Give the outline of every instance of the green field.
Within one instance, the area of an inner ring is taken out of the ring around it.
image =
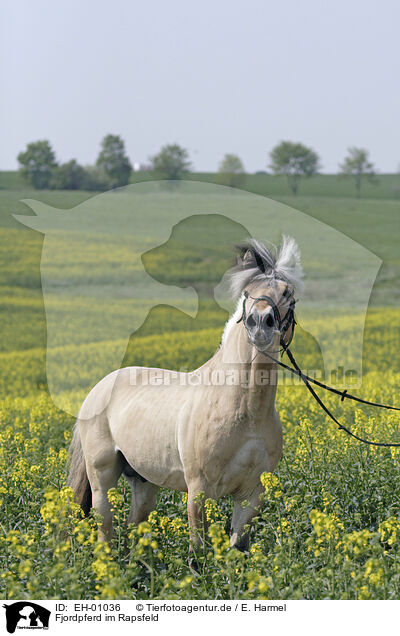
[[[300,188],[300,196],[337,197],[355,197],[355,187],[352,179],[336,175],[325,175],[321,174],[302,180]],[[290,195],[290,190],[288,186],[286,177],[267,174],[247,174],[245,178],[242,188],[254,193],[276,198]],[[365,181],[362,187],[362,198],[393,200],[400,200],[400,174],[383,174],[378,176],[376,182],[372,183]],[[19,190],[25,189],[26,185],[17,172],[8,171],[0,171],[0,189]],[[194,173],[190,175],[190,179],[204,181],[212,183],[218,182],[218,177],[213,173]],[[151,172],[140,172],[132,174],[131,183],[150,180],[153,178]]]
[[[183,497],[167,491],[161,492],[157,516],[153,514],[149,525],[129,528],[131,552],[125,553],[126,532],[124,523],[130,496],[122,480],[118,493],[111,493],[117,514],[116,537],[110,552],[96,541],[96,519],[81,520],[65,489],[65,463],[74,418],[54,406],[47,389],[45,364],[46,324],[39,266],[44,235],[19,225],[12,214],[33,214],[20,199],[36,199],[61,209],[70,209],[94,195],[86,192],[30,192],[15,173],[0,173],[0,439],[0,497],[2,509],[0,544],[0,595],[5,598],[348,598],[400,598],[399,451],[362,446],[334,428],[300,386],[280,389],[277,406],[284,426],[285,452],[275,479],[265,480],[265,504],[252,532],[252,549],[248,556],[227,548],[224,526],[231,508],[231,501],[206,503],[211,525],[210,538],[197,575],[187,566],[188,530]],[[303,182],[299,197],[290,197],[284,179],[263,175],[248,175],[245,187],[250,191],[276,199],[326,223],[360,243],[384,261],[373,290],[365,324],[362,396],[399,404],[400,358],[400,258],[399,253],[400,175],[381,175],[378,186],[366,185],[363,199],[355,200],[352,183],[333,176],[319,176]],[[166,305],[155,309],[125,350],[124,363],[192,369],[210,357],[218,345],[227,314],[206,295],[218,258],[210,268],[205,258],[192,261],[195,287],[205,298],[196,319]],[[113,304],[100,326],[79,323],[87,298],[75,299],[71,305],[67,297],[55,299],[51,309],[64,326],[52,347],[52,355],[59,360],[80,361],[95,356],[100,374],[108,355],[125,344],[109,336],[108,321],[114,325],[128,318],[133,309],[125,298]],[[399,416],[339,402],[332,395],[327,402],[357,434],[380,440],[400,440]],[[82,364],[79,381],[60,365],[66,390],[60,398],[66,409],[77,408],[90,387],[90,371]],[[327,324],[319,316],[319,329],[326,330],[334,346],[353,356],[352,334],[360,319],[356,312],[337,316],[348,332],[346,343],[338,338],[335,320]],[[165,264],[162,253],[154,255],[156,274],[168,284],[178,284],[183,262],[192,263],[184,243],[176,266]],[[304,368],[318,367],[318,351],[300,328],[293,347]],[[92,263],[90,254],[76,252],[76,274]],[[115,263],[115,280],[119,278],[118,260],[111,245],[106,257]],[[104,271],[98,268],[92,274],[97,285],[103,284]],[[214,175],[192,175],[192,179],[215,180]],[[152,227],[143,219],[143,230],[151,238]]]
[[[355,197],[354,180],[337,175],[316,175],[301,181],[299,196],[326,197]],[[242,188],[251,192],[273,198],[288,197],[291,193],[285,176],[281,176],[257,174],[246,175]],[[400,174],[394,175],[379,175],[376,183],[364,182],[362,188],[362,198],[398,200],[400,196]],[[216,178],[213,173],[198,173],[190,177],[196,180],[215,182]]]

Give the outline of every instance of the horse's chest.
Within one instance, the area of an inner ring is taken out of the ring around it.
[[[274,470],[280,457],[282,445],[282,434],[278,419],[272,416],[267,427],[264,420],[258,427],[257,422],[242,418],[235,419],[228,421],[223,419],[211,421],[197,440],[197,455],[201,465],[201,471],[205,476],[216,497],[244,490],[250,492],[257,486],[262,472]]]
[[[262,472],[270,470],[271,465],[265,444],[263,439],[250,438],[232,448],[226,453],[211,453],[203,468],[205,474],[210,487],[213,489],[215,497],[231,494],[244,490],[250,493],[259,482],[259,478]]]

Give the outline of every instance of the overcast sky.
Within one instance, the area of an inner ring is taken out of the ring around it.
[[[324,172],[334,172],[350,144],[370,149],[371,159],[382,173],[398,171],[400,160],[400,3],[396,0],[301,0],[197,0],[156,0],[3,0],[1,12],[1,118],[0,169],[16,169],[16,155],[30,141],[49,138],[60,162],[75,158],[83,164],[95,162],[102,136],[110,132],[122,135],[132,162],[144,162],[165,143],[176,142],[188,148],[196,171],[216,170],[225,152],[238,153],[249,173],[267,168],[269,150],[283,138],[308,144],[320,154]]]

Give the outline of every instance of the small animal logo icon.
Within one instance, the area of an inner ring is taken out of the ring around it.
[[[6,628],[9,633],[13,634],[16,629],[48,629],[50,614],[51,614],[50,610],[30,601],[21,601],[10,604],[4,604],[6,616]]]

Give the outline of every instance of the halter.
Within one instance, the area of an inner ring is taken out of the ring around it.
[[[246,320],[247,320],[246,307],[246,300],[249,298],[253,300],[253,303],[250,310],[251,311],[257,302],[264,301],[268,303],[271,307],[274,315],[275,321],[279,328],[280,336],[280,344],[283,345],[289,346],[292,340],[296,323],[294,312],[296,301],[293,297],[290,302],[289,307],[283,319],[281,317],[278,307],[273,299],[269,295],[264,295],[257,297],[252,297],[248,291],[244,291],[244,296],[242,314],[237,323],[242,321],[247,331],[248,331]],[[284,337],[291,325],[292,327],[292,331],[289,339],[287,343],[284,342]],[[288,291],[287,287],[282,295],[282,299],[293,295]]]

